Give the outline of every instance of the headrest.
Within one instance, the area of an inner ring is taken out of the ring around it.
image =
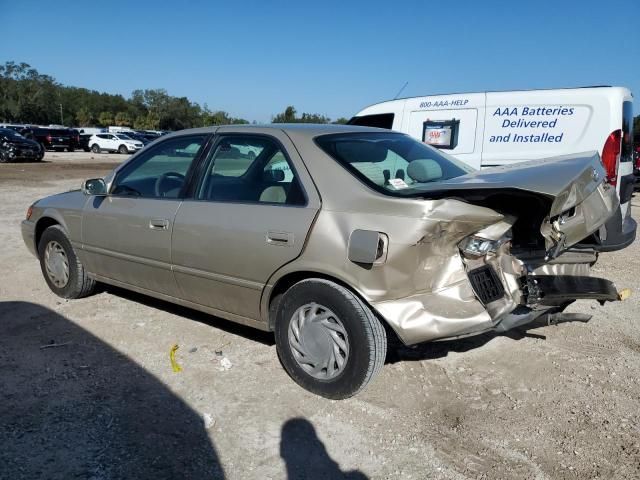
[[[335,147],[338,154],[349,163],[364,162],[370,162],[375,163],[384,161],[387,157],[388,149],[385,147],[374,142],[368,141],[355,141],[351,142],[337,142]]]
[[[442,169],[438,163],[434,160],[428,159],[419,159],[410,162],[407,167],[407,173],[410,178],[419,183],[422,183],[436,180],[442,178]]]
[[[268,170],[264,172],[264,181],[271,182],[282,182],[285,178],[285,173],[283,170],[279,169],[271,169],[273,170]]]

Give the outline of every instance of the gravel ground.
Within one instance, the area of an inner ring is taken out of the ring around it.
[[[3,273],[0,284],[0,478],[24,479],[201,478],[255,479],[306,478],[489,478],[530,479],[640,478],[640,337],[638,279],[640,252],[638,241],[624,251],[603,255],[594,272],[632,290],[631,299],[602,307],[591,300],[574,303],[568,311],[594,315],[590,323],[568,323],[550,327],[534,325],[502,336],[489,335],[410,348],[393,346],[380,376],[360,395],[347,401],[329,401],[305,392],[290,380],[278,362],[272,336],[164,302],[112,288],[84,300],[63,301],[47,290],[36,259],[29,255],[20,237],[19,223],[28,207],[36,198],[79,186],[81,179],[102,175],[125,157],[121,155],[48,154],[45,163],[0,165],[0,263]],[[183,371],[173,372],[168,353],[174,344],[180,345],[175,356]],[[229,369],[220,366],[224,357],[233,364]]]

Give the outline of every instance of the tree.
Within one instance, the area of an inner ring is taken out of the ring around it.
[[[344,117],[339,117],[339,118],[332,122],[330,123],[335,124],[347,124],[349,120],[350,119],[348,119]]]
[[[303,112],[301,117],[297,117],[297,112],[294,106],[288,106],[285,111],[272,117],[272,123],[310,123],[325,124],[330,122],[329,118],[323,115],[315,113],[312,114]]]
[[[94,120],[92,115],[86,107],[82,107],[76,111],[75,118],[78,126],[85,127],[90,126]]]
[[[126,112],[118,112],[115,117],[114,121],[115,125],[120,126],[131,126],[131,120]]]
[[[297,121],[296,114],[296,109],[292,106],[288,106],[283,113],[275,115],[272,119],[272,123],[294,123]]]
[[[113,113],[104,111],[99,114],[98,121],[101,126],[105,127],[111,125],[113,125],[114,122]]]

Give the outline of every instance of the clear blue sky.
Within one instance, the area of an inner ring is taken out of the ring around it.
[[[544,88],[606,84],[626,86],[640,96],[640,0],[468,1],[447,2],[419,1],[250,1],[58,1],[0,0],[0,61],[23,61],[63,83],[127,96],[136,88],[166,88],[171,95],[182,96],[251,120],[266,121],[290,104],[305,112],[348,117],[369,104],[392,98],[407,80],[409,84],[401,96],[481,90]]]

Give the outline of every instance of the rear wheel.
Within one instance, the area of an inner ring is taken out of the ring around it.
[[[101,152],[101,150],[98,144],[93,144],[91,148],[91,151],[96,154]]]
[[[7,152],[4,151],[0,151],[0,163],[7,163],[9,162],[9,158]]]
[[[373,313],[353,292],[335,283],[322,279],[308,279],[295,284],[285,293],[278,307],[275,330],[277,348],[282,364],[294,381],[307,390],[327,398],[340,399],[351,397],[363,389],[381,369],[385,359],[387,346],[385,329]]]
[[[53,225],[44,231],[38,243],[38,250],[42,273],[50,289],[58,296],[72,299],[85,297],[93,293],[96,282],[88,276],[81,262],[77,257],[65,232],[59,225]]]
[[[64,150],[64,148],[55,148],[53,149],[57,152],[63,152]]]
[[[66,150],[71,153],[72,151],[73,153],[75,149],[72,147],[70,147]]]
[[[119,145],[118,152],[121,154],[127,154],[129,153],[127,147],[125,145],[121,145],[120,147]]]

